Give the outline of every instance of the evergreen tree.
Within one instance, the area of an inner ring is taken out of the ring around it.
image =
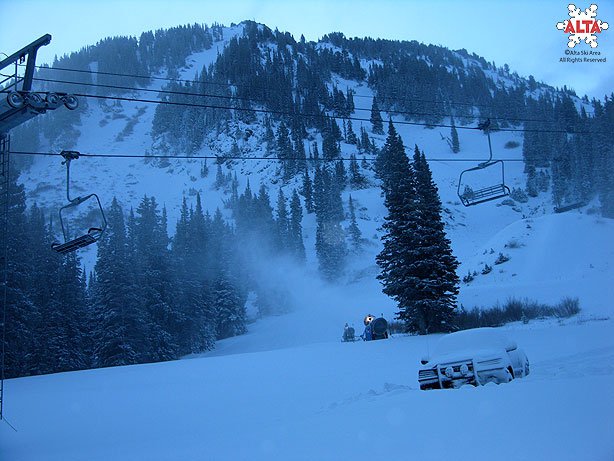
[[[380,154],[378,170],[388,212],[384,225],[385,234],[382,238],[385,246],[376,259],[382,271],[378,277],[383,285],[383,291],[397,302],[399,308],[398,317],[403,320],[408,331],[423,333],[448,330],[453,327],[454,305],[458,282],[455,270],[459,264],[451,252],[441,217],[441,203],[425,157],[416,149],[413,166],[409,162],[400,138],[390,121],[387,141]]]
[[[366,184],[366,178],[361,174],[359,165],[356,158],[356,154],[351,154],[350,159],[350,164],[349,168],[350,172],[350,185],[355,189],[359,189],[363,188]]]
[[[217,339],[222,339],[246,333],[246,316],[245,305],[238,294],[237,290],[226,273],[222,272],[218,277],[212,288],[211,297],[213,305],[213,313],[216,323]]]
[[[289,232],[289,228],[290,224],[287,209],[287,201],[281,187],[278,194],[277,205],[276,234],[276,244],[279,250],[284,251],[288,250],[291,246]]]
[[[303,140],[298,131],[293,131],[293,136],[294,140],[293,142],[294,156],[296,160],[294,164],[294,169],[292,173],[293,175],[303,170],[307,167],[306,154]]]
[[[265,132],[263,140],[268,143],[270,144],[275,141],[274,131],[273,133],[271,118],[269,117],[265,117]]]
[[[87,305],[85,289],[85,279],[77,254],[73,252],[66,255],[62,260],[57,273],[56,284],[53,290],[55,299],[45,319],[48,350],[47,348],[45,360],[51,365],[46,371],[51,372],[78,370],[88,368],[90,364],[91,345],[88,340],[91,328],[91,313]]]
[[[416,282],[419,294],[415,299],[412,308],[406,312],[414,331],[420,331],[425,325],[431,331],[450,331],[453,327],[459,279],[456,273],[459,263],[451,251],[451,241],[447,238],[442,217],[442,206],[437,187],[432,178],[432,174],[425,157],[416,146],[414,156],[413,164],[416,182],[416,196],[419,210],[420,240],[415,254],[416,268],[414,275],[421,283]]]
[[[222,163],[218,162],[217,166],[216,177],[214,185],[216,189],[220,189],[226,185],[226,178],[222,170]]]
[[[383,127],[383,122],[378,104],[377,105],[377,100],[374,96],[372,103],[371,114],[370,120],[372,125],[372,129],[373,133],[378,134],[384,134]]]
[[[141,310],[145,316],[148,343],[143,350],[146,360],[157,361],[174,359],[178,356],[179,346],[177,338],[179,319],[180,315],[175,308],[172,295],[170,257],[168,250],[169,239],[167,233],[166,215],[165,211],[160,215],[155,198],[144,196],[136,211],[135,243],[136,255],[134,262],[135,266],[137,283],[136,290],[139,296]]]
[[[347,122],[346,133],[347,131],[346,136],[345,138],[347,143],[350,144],[356,145],[358,143],[358,139],[356,134],[353,129],[352,122],[353,121],[349,120]]]
[[[294,160],[294,155],[292,143],[289,135],[289,131],[284,122],[281,122],[277,132],[276,145],[278,156],[278,158],[282,160],[283,175],[285,180],[289,180],[293,175],[296,170],[296,160]]]
[[[335,164],[335,178],[334,178],[336,185],[342,190],[346,188],[347,182],[347,174],[343,160],[338,160]]]
[[[147,343],[147,323],[144,312],[139,309],[140,305],[134,271],[134,264],[128,256],[126,231],[122,208],[115,197],[107,213],[108,226],[98,245],[98,256],[95,268],[96,274],[96,290],[94,294],[94,310],[96,314],[96,324],[94,328],[95,345],[94,350],[94,365],[100,367],[132,364],[142,362]]]
[[[255,208],[255,212],[257,216],[257,228],[261,235],[268,236],[273,235],[275,225],[273,215],[273,210],[270,203],[270,198],[267,190],[263,183],[261,184],[257,198],[257,202]]]
[[[20,238],[28,242],[29,247],[25,247],[16,261],[9,259],[9,264],[12,262],[16,268],[26,263],[31,269],[24,282],[31,287],[25,293],[33,308],[25,324],[30,332],[30,337],[24,339],[32,348],[22,360],[22,364],[27,366],[27,374],[51,373],[56,370],[58,359],[63,351],[58,345],[58,340],[63,334],[63,325],[74,320],[61,318],[64,310],[68,311],[74,306],[62,306],[59,282],[63,258],[48,250],[54,240],[51,224],[46,225],[42,210],[35,203],[30,209],[26,229],[30,232]],[[7,306],[7,315],[11,313],[11,306]],[[63,363],[64,371],[71,369]],[[9,329],[11,317],[7,317]],[[9,233],[12,226],[9,221]]]
[[[209,168],[207,164],[207,160],[206,158],[202,164],[201,162],[201,173],[200,171],[201,178],[205,178],[207,177],[209,172]]]
[[[362,151],[366,153],[372,153],[373,151],[373,146],[372,146],[370,138],[369,138],[367,130],[361,125],[360,132],[360,141],[359,146]]]
[[[454,118],[452,116],[451,121],[451,148],[453,153],[457,153],[460,151],[460,147],[458,133],[455,124]]]
[[[538,181],[535,167],[532,165],[527,165],[527,173],[526,190],[527,194],[531,197],[537,197],[538,193],[539,193],[537,181]]]
[[[396,187],[399,180],[399,173],[396,169],[404,163],[400,158],[405,156],[405,152],[402,140],[397,134],[395,129],[391,121],[389,121],[389,132],[384,146],[375,159],[375,169],[376,177],[382,181],[382,188],[385,195],[392,192],[392,188]]]
[[[340,137],[339,129],[334,119],[328,119],[326,123],[326,127],[322,134],[323,138],[322,145],[322,150],[323,158],[327,160],[332,160],[338,157],[340,153],[340,147],[338,141],[338,137]],[[339,132],[339,135],[336,133]]]
[[[313,159],[316,163],[320,158],[318,146],[317,142],[314,141],[313,146]]]
[[[370,169],[370,167],[369,163],[368,163],[366,158],[363,155],[361,162],[361,167],[366,170],[366,169]]]
[[[354,91],[348,87],[346,90],[347,110],[347,114],[352,114],[355,110],[355,106],[353,97]],[[351,130],[351,121],[350,123],[349,130]],[[360,65],[358,62],[358,66],[360,67]]]
[[[305,169],[304,172],[302,191],[301,190],[302,194],[305,199],[305,206],[307,213],[312,213],[314,210],[312,183],[307,169]]]
[[[174,307],[177,313],[177,323],[173,329],[174,337],[180,354],[198,353],[211,349],[215,340],[215,326],[211,320],[212,314],[210,304],[205,287],[205,281],[214,275],[206,273],[206,251],[209,244],[208,224],[207,219],[203,213],[202,204],[198,193],[195,211],[190,212],[184,197],[172,245],[172,276],[173,284],[172,293]]]
[[[5,374],[7,378],[39,373],[36,352],[42,335],[36,335],[36,326],[41,320],[41,307],[34,302],[29,292],[32,282],[31,275],[36,273],[34,256],[30,251],[33,242],[27,231],[28,225],[26,211],[25,193],[23,186],[17,183],[17,175],[12,170],[8,187],[9,196],[8,227],[6,235],[0,234],[0,242],[3,248],[7,244],[8,269],[7,278],[6,319],[4,341],[4,357]],[[45,229],[39,228],[39,236],[42,237]],[[0,255],[0,263],[4,264],[3,259],[4,255]]]
[[[239,185],[237,176],[236,171],[235,171],[231,181],[230,184],[231,185],[230,190],[231,188],[230,198],[228,203],[227,206],[231,208],[235,206],[236,206],[238,199],[238,185]]]
[[[302,221],[303,215],[302,208],[299,196],[296,190],[294,189],[290,205],[290,221],[289,225],[290,245],[291,251],[297,260],[303,262],[306,257],[302,231]]]
[[[348,230],[353,251],[356,253],[360,253],[363,244],[363,240],[361,231],[357,224],[355,212],[355,208],[353,200],[350,194],[349,200],[349,204],[350,224]]]
[[[333,175],[325,168],[316,167],[314,182],[314,202],[317,226],[316,233],[316,252],[318,257],[320,271],[326,280],[330,281],[338,279],[342,274],[345,263],[345,259],[347,252],[343,230],[340,224],[344,219],[341,201],[341,192],[339,187],[334,184]]]
[[[418,246],[419,212],[417,207],[415,175],[392,123],[389,123],[388,137],[384,146],[379,155],[381,159],[377,170],[382,181],[382,188],[388,213],[382,226],[385,232],[382,238],[384,245],[376,260],[381,269],[378,279],[383,283],[383,292],[396,301],[399,309],[397,316],[404,321],[407,329],[413,328],[413,320],[410,314],[417,294],[417,287],[411,284],[414,280],[410,265],[415,264],[414,249]]]

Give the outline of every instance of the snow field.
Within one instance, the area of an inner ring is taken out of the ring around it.
[[[543,460],[611,459],[614,449],[609,419],[614,409],[614,400],[607,384],[614,372],[614,344],[611,321],[559,326],[550,322],[509,326],[507,333],[525,350],[531,362],[531,374],[510,384],[427,392],[418,390],[417,373],[420,357],[435,344],[436,336],[424,337],[397,336],[387,341],[347,343],[329,342],[256,353],[246,353],[164,363],[94,370],[8,380],[6,414],[18,432],[0,424],[0,458],[15,461],[40,460],[247,460],[430,459],[454,456],[460,459]]]
[[[468,285],[462,284],[459,300],[466,307],[494,305],[497,301],[504,302],[508,297],[527,298],[551,304],[555,304],[565,297],[578,297],[582,309],[589,314],[610,316],[614,315],[614,288],[611,282],[613,273],[614,243],[611,237],[614,233],[614,221],[597,216],[577,213],[563,213],[516,221],[497,233],[478,249],[473,256],[464,261],[458,272],[461,277],[469,271],[480,271],[486,263],[494,268],[489,275],[479,275]],[[500,252],[511,257],[509,261],[499,265],[493,264]],[[516,242],[519,248],[509,248],[510,242]],[[495,253],[490,253],[491,247]]]

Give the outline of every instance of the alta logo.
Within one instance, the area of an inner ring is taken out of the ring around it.
[[[559,22],[556,25],[557,29],[562,30],[566,33],[570,33],[569,37],[568,47],[573,48],[583,40],[592,48],[596,48],[598,46],[596,34],[600,33],[609,27],[608,23],[596,19],[598,6],[592,3],[591,6],[583,11],[573,4],[569,4],[568,7],[570,19]]]

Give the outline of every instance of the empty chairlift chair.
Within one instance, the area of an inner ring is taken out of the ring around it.
[[[52,249],[61,254],[72,252],[96,242],[100,239],[107,226],[106,218],[99,197],[94,193],[84,196],[75,197],[71,199],[70,194],[70,162],[79,158],[79,152],[73,151],[62,151],[61,154],[64,159],[62,163],[66,165],[67,171],[67,188],[66,193],[68,204],[60,208],[59,213],[59,218],[64,240],[64,243],[52,243]],[[63,212],[68,209],[77,207],[89,200],[94,200],[99,212],[101,222],[98,227],[92,227],[86,232],[75,238],[70,239],[67,225],[64,220]]]
[[[486,133],[488,138],[489,152],[489,158],[487,161],[480,163],[475,167],[462,171],[459,180],[457,192],[459,198],[464,206],[470,206],[498,199],[510,195],[510,188],[505,184],[505,177],[504,164],[502,160],[493,160],[490,136],[490,118],[487,121],[479,124],[478,128]],[[474,184],[467,182],[467,178],[475,177],[476,172],[480,172],[478,177],[489,180],[484,183]],[[493,175],[496,170],[496,181],[493,181]]]

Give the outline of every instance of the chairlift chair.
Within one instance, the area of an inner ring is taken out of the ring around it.
[[[67,171],[67,188],[66,195],[69,203],[59,209],[59,218],[64,240],[64,243],[52,243],[52,249],[61,254],[65,254],[87,246],[98,241],[104,232],[107,226],[106,218],[99,197],[94,193],[84,196],[79,196],[71,199],[70,194],[70,162],[79,158],[79,152],[73,151],[62,151],[61,155],[65,160],[61,163],[66,165]],[[73,239],[69,239],[68,230],[63,218],[63,211],[67,209],[79,206],[90,199],[95,199],[100,213],[101,223],[100,227],[92,227],[84,234]]]
[[[510,189],[505,183],[505,177],[504,164],[502,160],[492,160],[492,149],[490,135],[490,118],[484,122],[478,124],[478,128],[486,133],[488,138],[489,152],[489,159],[480,163],[475,167],[467,169],[461,172],[458,183],[457,194],[462,204],[466,207],[498,199],[510,195]],[[500,165],[501,172],[500,175],[501,179],[500,183],[479,188],[474,190],[469,184],[463,183],[463,176],[467,173],[478,171],[483,171],[488,168],[495,167],[495,165]]]

